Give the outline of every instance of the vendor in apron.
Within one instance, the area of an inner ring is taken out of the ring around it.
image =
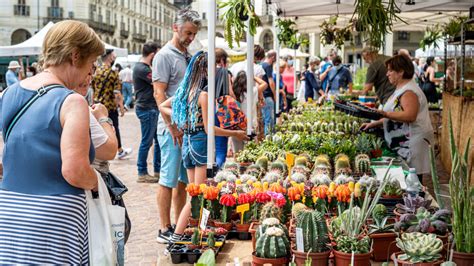
[[[423,174],[430,174],[429,143],[433,143],[433,130],[429,115],[427,99],[422,91],[413,79],[414,69],[413,64],[409,58],[405,55],[398,55],[388,59],[385,63],[387,70],[387,76],[389,80],[396,88],[392,95],[390,96],[380,112],[384,118],[374,122],[363,124],[361,129],[366,130],[374,127],[383,126],[385,139],[389,147],[393,150],[407,162],[410,167],[415,168],[421,183]]]

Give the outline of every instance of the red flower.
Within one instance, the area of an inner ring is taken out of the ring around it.
[[[248,203],[250,204],[254,202],[255,200],[255,198],[250,194],[240,194],[238,197],[238,204],[244,204]]]
[[[271,196],[264,192],[260,192],[262,193],[257,193],[256,196],[256,201],[259,203],[266,203],[270,201],[271,201]]]
[[[282,207],[286,204],[286,202],[285,198],[281,197],[283,198],[280,198],[276,199],[276,205],[281,208]]]
[[[231,207],[236,205],[236,200],[234,196],[230,194],[226,194],[222,195],[219,201],[219,202],[221,205]]]

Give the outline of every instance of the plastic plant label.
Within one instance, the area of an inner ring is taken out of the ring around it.
[[[239,204],[236,208],[236,212],[241,214],[241,219],[240,223],[243,224],[243,217],[244,213],[250,209],[250,204],[248,203],[240,205]]]
[[[296,239],[297,251],[300,252],[304,252],[303,232],[302,228],[296,228]]]
[[[202,211],[202,216],[200,224],[200,228],[201,230],[205,230],[207,225],[208,219],[210,215],[210,211],[205,208],[203,208]]]
[[[289,168],[293,166],[294,165],[295,155],[291,153],[287,153],[286,156],[286,162]]]

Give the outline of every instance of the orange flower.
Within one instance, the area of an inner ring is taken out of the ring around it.
[[[296,201],[301,199],[301,193],[297,187],[290,187],[288,190],[288,196],[291,201]]]
[[[186,190],[189,194],[191,197],[198,196],[201,192],[200,186],[193,183],[190,183],[186,188]]]
[[[350,202],[351,196],[351,192],[349,187],[347,186],[349,185],[338,185],[336,189],[334,193],[334,194],[339,202]]]
[[[319,185],[321,186],[313,187],[312,191],[312,195],[317,198],[322,199],[326,199],[328,196],[328,191],[329,187],[326,185]]]
[[[216,187],[208,187],[204,193],[203,191],[204,197],[205,199],[210,200],[216,200],[218,197],[219,193],[219,189]]]
[[[283,187],[278,183],[273,183],[272,185],[271,183],[269,190],[273,192],[284,194],[286,194],[286,189]]]

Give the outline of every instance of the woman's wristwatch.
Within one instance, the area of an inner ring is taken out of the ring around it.
[[[107,117],[102,117],[104,118],[100,118],[98,121],[100,124],[107,123],[111,126],[113,127],[113,120],[112,122],[111,118]]]

